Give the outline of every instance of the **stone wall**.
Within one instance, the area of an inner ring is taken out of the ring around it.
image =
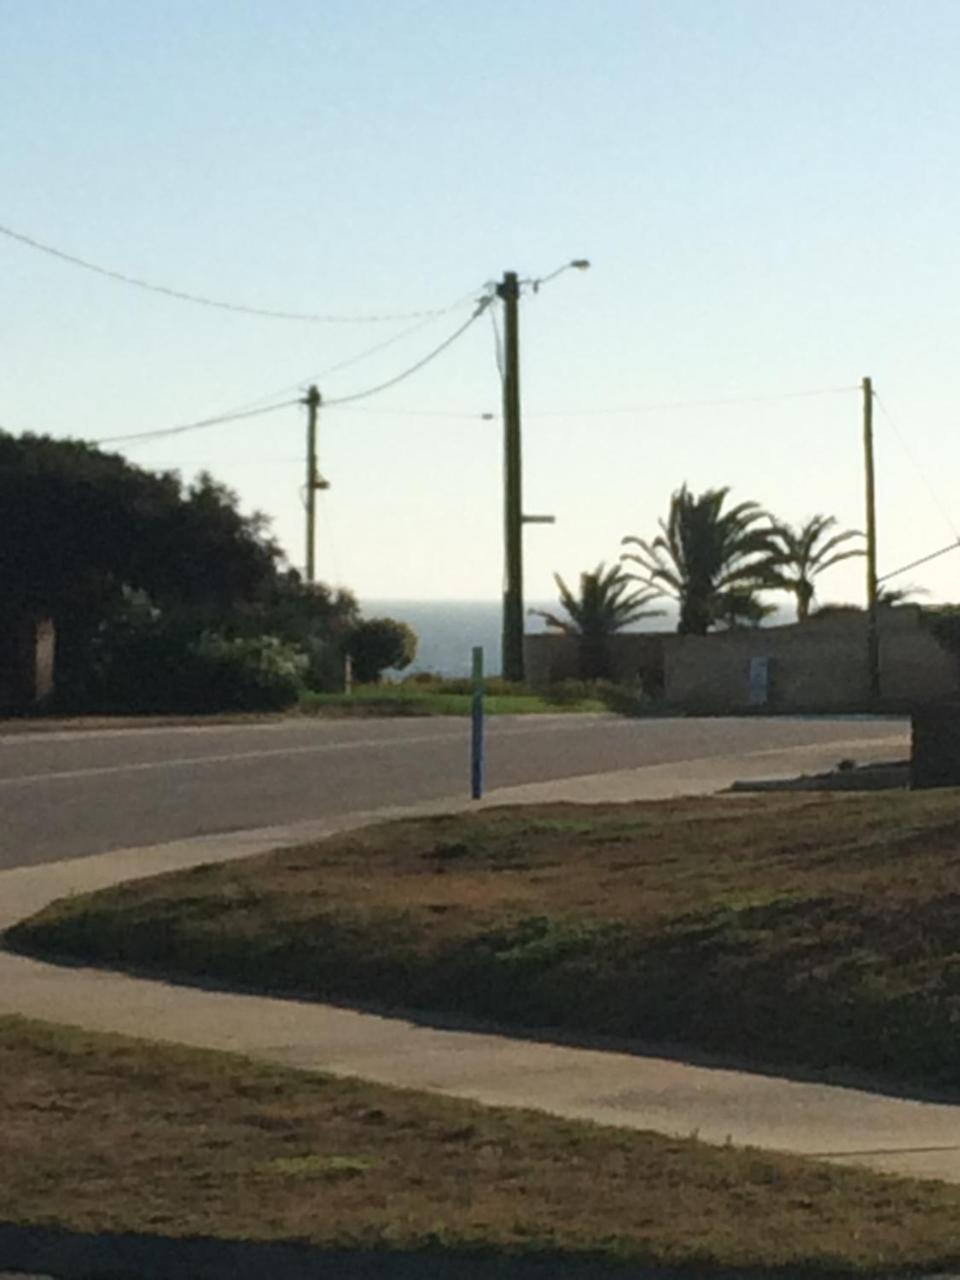
[[[641,680],[652,689],[662,687],[665,703],[687,711],[720,713],[767,709],[785,712],[832,712],[865,709],[870,705],[866,645],[866,620],[862,612],[814,619],[802,624],[714,633],[704,637],[682,636],[672,633],[624,633],[611,637],[609,645],[612,678],[625,684]],[[881,694],[884,707],[905,708],[960,691],[960,662],[939,645],[921,619],[921,611],[913,605],[880,611]],[[528,682],[538,689],[561,680],[579,678],[577,637],[548,633],[524,637]],[[755,677],[751,685],[751,660]]]
[[[611,678],[619,683],[633,684],[639,681],[653,691],[663,687],[663,646],[668,636],[664,633],[620,633],[609,637],[607,648]],[[525,635],[524,642],[526,680],[532,687],[541,689],[551,684],[570,679],[580,679],[578,637],[555,632]]]
[[[870,705],[864,614],[810,620],[802,625],[731,631],[702,637],[674,636],[665,645],[665,694],[667,701],[690,711],[733,712],[765,707],[772,711],[821,712],[856,710]],[[953,694],[960,686],[960,663],[936,642],[922,622],[919,609],[911,607],[880,611],[880,658],[881,696],[884,706],[909,708],[912,704]],[[759,703],[751,696],[750,667],[755,659],[765,659],[768,671],[767,698]]]

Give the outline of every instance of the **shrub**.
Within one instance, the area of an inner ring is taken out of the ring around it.
[[[346,652],[351,656],[354,678],[360,683],[376,683],[385,669],[402,669],[409,666],[416,654],[417,637],[414,631],[406,624],[391,618],[374,618],[361,621],[353,630],[346,643]]]
[[[473,693],[473,682],[471,677],[443,677],[432,673],[420,672],[406,677],[401,683],[405,686],[412,686],[421,692],[449,694],[453,695],[464,694],[468,695]],[[489,696],[521,696],[530,695],[531,689],[523,683],[504,680],[500,677],[489,677],[484,680],[484,691]]]
[[[596,682],[577,679],[568,679],[549,685],[543,695],[546,701],[557,706],[570,706],[589,699],[596,699],[599,695]]]
[[[211,631],[195,636],[174,625],[157,623],[125,628],[118,633],[101,635],[97,642],[89,698],[95,709],[120,712],[159,713],[169,712],[198,713],[231,710],[281,710],[298,701],[308,660],[299,651],[271,636],[232,639]]]
[[[263,636],[244,639],[229,639],[216,633],[206,633],[187,649],[195,664],[192,680],[185,691],[192,710],[242,709],[249,710],[281,710],[293,705],[301,694],[308,661],[302,653],[272,636]]]

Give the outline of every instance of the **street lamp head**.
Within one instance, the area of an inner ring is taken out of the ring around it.
[[[575,259],[570,262],[570,267],[580,270],[585,270],[590,268],[590,261],[586,259]]]

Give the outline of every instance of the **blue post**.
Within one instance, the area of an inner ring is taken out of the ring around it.
[[[472,671],[473,689],[471,709],[471,797],[476,800],[482,798],[484,782],[484,696],[483,651],[482,647],[474,647],[472,651]]]

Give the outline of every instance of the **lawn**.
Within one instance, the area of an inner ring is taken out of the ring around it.
[[[847,795],[787,794],[603,806],[536,806],[399,822],[245,860],[192,869],[60,901],[8,933],[8,944],[25,951],[249,987],[283,989],[315,997],[476,1016],[520,1027],[555,1028],[568,1035],[607,1035],[724,1054],[758,1065],[852,1071],[894,1082],[960,1089],[960,795],[942,792]]]
[[[305,714],[324,716],[344,717],[469,715],[473,696],[469,693],[427,688],[411,683],[357,686],[351,694],[308,693],[303,695],[298,708]],[[488,694],[484,701],[485,712],[492,715],[545,714],[588,712],[603,712],[607,710],[605,703],[597,698],[586,697],[569,700],[553,700],[528,692]]]
[[[237,1056],[187,1050],[3,1017],[0,1021],[0,1171],[3,1221],[85,1232],[138,1232],[165,1236],[308,1242],[321,1247],[373,1248],[393,1254],[420,1249],[440,1259],[479,1249],[505,1254],[554,1255],[557,1275],[566,1274],[559,1258],[697,1265],[699,1269],[800,1266],[816,1271],[870,1273],[952,1266],[960,1260],[960,1187],[907,1181],[803,1160],[585,1124],[261,1065]]]

